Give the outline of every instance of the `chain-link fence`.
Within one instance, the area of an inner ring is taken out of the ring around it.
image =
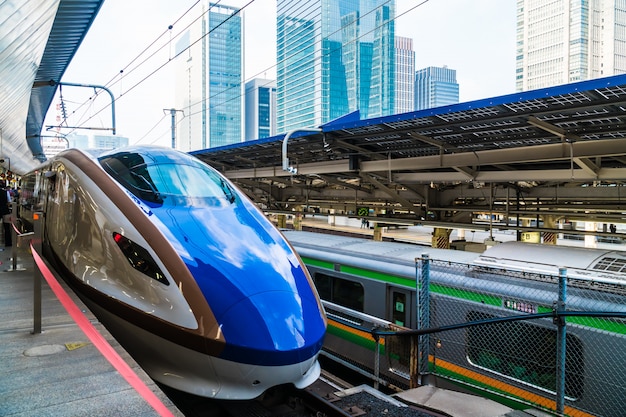
[[[342,359],[370,374],[383,384],[404,389],[427,383],[494,396],[517,409],[522,404],[572,416],[626,416],[626,316],[626,285],[599,282],[593,279],[566,278],[567,271],[561,271],[561,277],[487,269],[478,269],[474,266],[424,259],[416,263],[418,324],[416,330],[399,327],[388,322],[354,319],[355,328],[346,328],[345,333],[353,332],[352,342],[346,335],[330,335],[327,345],[333,351],[333,338],[339,343],[353,343],[336,348],[337,352],[351,352]],[[367,328],[377,328],[367,345],[355,341],[357,331],[366,335],[361,340],[367,339]],[[338,312],[327,306],[330,318]]]
[[[478,270],[467,265],[424,259],[418,261],[418,287],[429,291],[420,291],[420,300],[427,300],[427,313],[420,316],[418,327],[435,329],[466,323],[483,324],[422,336],[421,358],[428,357],[428,362],[422,360],[419,369],[443,379],[474,387],[538,407],[570,415],[591,415],[622,416],[626,414],[626,404],[621,401],[626,395],[626,322],[623,318],[626,311],[626,285],[617,283],[602,283],[592,278],[580,279],[567,278],[567,271],[561,270],[560,277],[489,269]],[[527,320],[503,321],[514,316]]]

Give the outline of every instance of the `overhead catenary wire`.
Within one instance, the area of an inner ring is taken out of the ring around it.
[[[154,52],[134,67],[129,70],[128,68],[142,56],[150,50],[162,37],[171,32],[175,25],[183,19],[188,14],[192,11],[201,0],[198,0],[190,7],[164,31],[153,41],[138,54],[113,77],[105,84],[105,87],[111,87],[117,84],[121,84],[123,77],[129,75],[166,47],[170,47],[171,43],[171,35],[167,42],[162,45]],[[82,107],[95,100],[102,90],[97,91],[78,107],[73,113],[77,112]],[[202,17],[202,13],[194,19],[175,36],[178,36],[190,27],[194,23]],[[82,122],[80,117],[76,125],[90,121],[93,115]],[[222,0],[217,0],[210,8],[219,4]],[[96,112],[99,113],[108,108],[110,106],[106,106]]]
[[[404,15],[410,12],[428,2],[430,0],[424,0],[417,4],[390,20],[375,27],[369,31],[362,34],[358,37],[350,41],[348,44],[355,42],[377,30]],[[202,104],[202,100],[198,102],[189,104],[186,109],[190,112],[184,117],[189,117],[201,113],[202,109],[192,113],[191,109]],[[340,46],[320,55],[315,58],[317,60],[321,59],[345,47],[345,45]],[[255,75],[244,81],[244,83],[269,70],[278,66],[278,62],[262,71],[260,71]],[[207,101],[213,100],[219,96],[226,93],[229,89],[227,89],[206,98]],[[339,33],[354,22],[350,22],[342,26],[334,32],[330,33],[329,36]],[[375,8],[364,14],[359,16],[356,21],[363,19],[370,14],[375,12],[378,8]],[[235,96],[215,105],[217,106],[224,104],[236,99],[241,99],[241,96]],[[294,54],[285,58],[285,60],[292,58],[298,54],[294,52]],[[318,39],[315,44],[321,43],[322,39]],[[381,5],[385,5],[391,2],[390,0]],[[270,84],[263,84],[264,88]]]
[[[115,100],[118,100],[125,96],[137,87],[149,79],[171,62],[235,16],[257,0],[251,0],[243,6],[235,13],[229,16],[213,28],[192,42],[185,48],[169,58],[127,89],[124,93],[120,94]],[[106,85],[114,85],[122,80],[121,75],[126,71],[126,75],[143,65],[152,57],[157,53],[155,52],[147,58],[143,60],[129,71],[127,69],[161,39],[165,34],[170,33],[173,25],[169,25],[168,29],[160,35],[128,64],[114,77]],[[423,0],[391,19],[350,41],[350,43],[355,42],[383,26],[392,22],[421,6],[430,0]],[[255,78],[264,73],[277,67],[279,63],[277,63],[256,73],[242,82],[244,83]],[[87,123],[97,115],[108,108],[111,104],[107,104],[81,123]],[[219,96],[234,88],[240,89],[240,87],[231,87],[211,96],[207,97],[206,101],[213,100]],[[179,36],[207,12],[203,12],[184,28],[174,36]],[[200,2],[198,1],[193,5],[174,22],[177,23],[186,15],[190,13],[195,6]],[[230,98],[215,105],[217,106],[242,97],[246,93],[244,92],[238,96]],[[187,118],[199,113],[201,111],[190,112],[178,121],[177,125]],[[190,110],[194,107],[200,105],[204,100],[189,104],[186,108]],[[158,51],[162,51],[164,47],[171,47],[171,36],[170,40],[159,47]],[[317,60],[340,49],[339,47],[327,52],[323,55],[315,58]],[[361,19],[378,9],[376,8],[358,17],[357,20]],[[345,28],[345,25],[329,35],[331,36],[339,32]],[[211,4],[211,7],[217,6],[218,2]],[[143,140],[149,133],[149,132],[142,136]],[[322,39],[318,39],[315,43],[320,43]],[[156,126],[150,129],[150,132],[154,130]],[[382,4],[387,5],[391,0]],[[158,123],[162,122],[164,118],[161,118]],[[287,59],[292,58],[293,56],[284,58]]]
[[[115,100],[116,101],[133,90],[147,80],[153,76],[176,58],[181,55],[185,52],[190,48],[203,39],[230,19],[234,16],[238,14],[255,1],[256,0],[252,0],[240,8],[237,12],[220,22],[216,27],[204,34],[185,48],[177,53],[174,57],[171,57],[133,85],[124,93],[120,94]],[[90,118],[85,121],[85,123],[91,120],[97,115],[108,108],[111,105],[106,105],[95,113]],[[214,3],[212,7],[215,7],[218,3]]]

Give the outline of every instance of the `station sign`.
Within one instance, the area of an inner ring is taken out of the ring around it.
[[[540,232],[524,232],[522,233],[521,234],[521,240],[522,242],[533,243],[540,243],[541,241],[541,236]]]

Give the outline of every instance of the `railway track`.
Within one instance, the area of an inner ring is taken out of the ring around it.
[[[331,374],[323,373],[321,378],[305,390],[298,390],[290,386],[277,387],[269,391],[261,398],[248,401],[236,401],[216,400],[195,396],[177,391],[167,387],[160,386],[186,417],[358,417],[379,417],[383,415],[387,417],[441,417],[445,415],[428,410],[402,404],[365,386],[351,387],[349,383]]]

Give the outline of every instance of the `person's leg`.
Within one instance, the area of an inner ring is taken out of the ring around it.
[[[4,227],[4,239],[5,247],[9,247],[12,246],[12,238],[11,234],[12,230],[11,229],[12,227],[11,223],[3,223]]]

